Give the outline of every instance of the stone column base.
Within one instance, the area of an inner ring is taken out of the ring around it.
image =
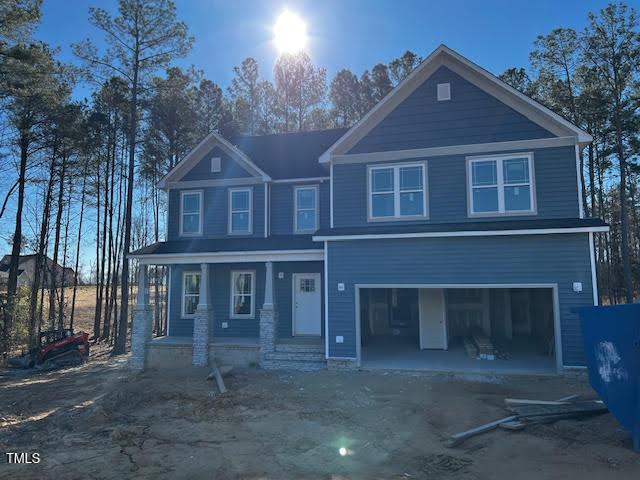
[[[136,370],[143,370],[145,366],[147,349],[147,343],[151,340],[152,334],[152,321],[151,306],[147,304],[133,306],[133,318],[131,348],[132,352],[130,366]]]
[[[260,310],[260,360],[262,364],[265,360],[266,355],[275,351],[275,346],[277,334],[278,312],[273,308],[264,308]]]
[[[356,370],[359,368],[357,359],[343,358],[327,358],[327,369],[337,371],[343,371],[347,370],[351,371]]]
[[[199,305],[196,310],[193,322],[193,347],[192,362],[194,366],[202,367],[207,366],[209,357],[209,327],[213,317],[213,309],[207,306],[201,306]]]

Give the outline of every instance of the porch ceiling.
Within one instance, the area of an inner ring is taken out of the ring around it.
[[[310,235],[279,235],[264,238],[256,237],[234,238],[221,238],[178,240],[163,242],[158,242],[131,253],[128,257],[138,259],[141,263],[152,264],[223,263],[276,261],[322,261],[324,257],[322,244],[313,241]]]

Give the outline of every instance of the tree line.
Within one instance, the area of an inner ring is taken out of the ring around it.
[[[72,45],[77,61],[71,66],[57,60],[58,52],[32,36],[40,20],[41,0],[5,0],[0,6],[0,100],[2,107],[0,142],[5,159],[0,167],[2,191],[0,218],[8,212],[7,204],[15,206],[15,226],[5,237],[11,248],[8,283],[0,299],[0,354],[5,355],[17,346],[34,344],[40,330],[74,325],[79,270],[90,270],[96,305],[92,321],[94,340],[112,343],[115,354],[126,351],[133,279],[126,253],[164,237],[166,200],[156,183],[207,134],[216,130],[227,138],[352,126],[423,61],[411,50],[387,63],[379,63],[358,74],[342,68],[328,83],[326,69],[314,64],[306,53],[280,55],[273,67],[271,81],[263,75],[257,61],[249,57],[233,68],[233,78],[226,90],[195,67],[180,68],[175,61],[186,55],[194,42],[171,0],[119,0],[117,14],[91,7],[87,20],[102,33],[106,46],[100,48],[88,39]],[[635,10],[623,4],[612,4],[588,17],[587,27],[581,32],[561,27],[535,39],[528,67],[508,68],[500,77],[513,87],[544,104],[590,133],[594,139],[581,158],[581,183],[585,215],[603,218],[611,225],[611,233],[598,235],[596,251],[601,295],[609,304],[632,300],[640,282],[640,196],[638,192],[638,92],[640,65],[640,38]],[[166,333],[167,271],[162,267],[150,268],[156,335]],[[18,260],[20,253],[38,252],[36,274],[29,288],[18,288]],[[71,282],[53,280],[44,288],[45,256],[77,272]],[[91,94],[79,101],[71,93],[81,83]],[[82,258],[92,258],[87,266]]]
[[[530,69],[519,67],[507,69],[500,77],[510,85],[547,106],[590,134],[594,139],[580,157],[580,178],[584,216],[605,219],[610,225],[610,233],[596,235],[596,258],[601,301],[608,303],[633,302],[640,287],[640,196],[639,191],[640,167],[638,160],[640,149],[640,36],[636,11],[623,3],[611,4],[596,13],[589,13],[587,25],[582,32],[569,28],[557,28],[548,34],[537,36],[530,57]]]

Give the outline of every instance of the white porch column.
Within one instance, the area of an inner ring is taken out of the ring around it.
[[[151,306],[149,305],[147,265],[139,265],[138,270],[138,283],[137,302],[133,309],[132,344],[132,355],[130,364],[133,369],[140,370],[144,369],[146,359],[147,347],[147,343],[151,340],[152,332],[152,323]]]
[[[270,261],[265,263],[265,293],[264,298],[263,309],[268,308],[274,308],[273,291],[273,262]]]
[[[204,366],[208,365],[209,349],[210,323],[213,318],[213,310],[209,298],[209,265],[205,263],[201,263],[201,271],[199,301],[194,318],[193,329],[193,350],[192,363],[196,366]]]
[[[260,311],[260,361],[264,363],[269,353],[274,353],[277,334],[278,315],[274,301],[274,295],[273,284],[274,280],[273,273],[273,263],[270,261],[265,263],[265,283],[264,302]]]

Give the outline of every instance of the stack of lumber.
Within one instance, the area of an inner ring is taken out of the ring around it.
[[[605,413],[609,411],[603,402],[598,400],[579,400],[577,394],[551,401],[545,400],[538,400],[516,399],[506,398],[505,402],[511,415],[450,436],[445,444],[451,448],[458,445],[470,437],[499,428],[507,430],[521,430],[532,424],[551,423],[563,419],[581,419]]]
[[[477,348],[478,352],[478,358],[485,360],[495,360],[495,349],[489,337],[481,330],[481,329],[477,328],[472,331],[472,338]]]
[[[476,359],[478,358],[478,351],[476,346],[472,339],[469,337],[464,337],[463,341],[466,352],[469,358]]]

